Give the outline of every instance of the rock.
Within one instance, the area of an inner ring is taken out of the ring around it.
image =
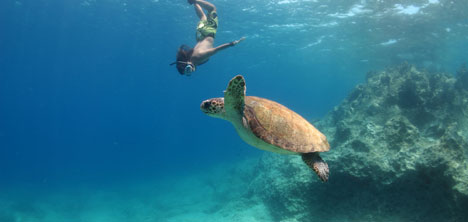
[[[465,65],[463,65],[457,73],[457,76],[456,87],[460,89],[468,90],[468,71]]]
[[[274,217],[280,220],[311,221],[315,218],[325,218],[329,221],[364,220],[383,221],[457,221],[461,218],[468,218],[468,137],[468,73],[465,69],[459,72],[456,78],[450,75],[440,73],[430,74],[407,64],[381,71],[367,74],[367,83],[357,86],[346,99],[323,119],[315,124],[328,138],[332,147],[330,151],[321,155],[330,166],[330,179],[328,183],[319,182],[298,156],[266,154],[257,165],[257,170],[249,190],[268,205]]]

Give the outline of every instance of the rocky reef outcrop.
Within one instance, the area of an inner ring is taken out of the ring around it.
[[[321,183],[316,177],[302,162],[300,156],[287,156],[266,153],[256,166],[257,170],[247,195],[259,197],[267,204],[273,216],[279,221],[360,221],[468,221],[468,148],[468,72],[464,67],[455,75],[439,73],[427,73],[407,64],[403,64],[380,72],[370,72],[367,76],[367,82],[356,87],[345,100],[323,119],[315,124],[328,138],[332,147],[330,151],[321,155],[329,163],[331,175],[328,183]]]

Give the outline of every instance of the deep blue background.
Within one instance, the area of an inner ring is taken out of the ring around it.
[[[180,44],[195,45],[194,33],[197,20],[194,11],[185,1],[143,0],[122,1],[112,0],[81,1],[75,0],[47,0],[21,1],[5,0],[0,3],[0,180],[2,185],[35,184],[51,185],[69,183],[102,183],[135,178],[157,177],[163,174],[182,175],[193,170],[233,161],[263,153],[243,143],[228,122],[210,118],[199,111],[199,102],[212,97],[220,97],[229,80],[238,73],[246,77],[248,94],[264,97],[280,102],[312,121],[323,116],[342,100],[356,84],[364,82],[366,72],[407,61],[437,71],[454,71],[466,58],[466,41],[467,17],[462,14],[463,8],[445,4],[442,9],[428,6],[421,17],[393,14],[385,18],[375,16],[378,5],[369,5],[375,12],[340,18],[338,13],[345,15],[354,4],[349,1],[323,2],[325,8],[314,2],[273,4],[269,1],[212,1],[217,5],[220,22],[216,45],[246,36],[247,40],[235,47],[219,53],[190,77],[180,76],[171,63]],[[389,46],[381,44],[395,38],[399,42]]]

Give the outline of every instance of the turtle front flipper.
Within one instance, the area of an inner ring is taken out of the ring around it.
[[[225,92],[224,93],[224,105],[226,112],[227,115],[233,116],[240,117],[243,115],[244,103],[244,99],[246,90],[246,86],[245,81],[242,75],[237,75],[230,81]]]
[[[312,152],[314,153],[303,153],[302,155],[302,159],[306,164],[308,166],[316,173],[323,182],[327,182],[329,177],[329,171],[328,164],[321,158],[317,152]]]

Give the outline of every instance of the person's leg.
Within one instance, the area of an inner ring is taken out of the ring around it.
[[[207,20],[207,18],[200,5],[196,3],[194,4],[194,8],[198,17],[203,21],[203,20]]]
[[[208,11],[210,14],[212,11],[216,11],[216,6],[211,3],[207,1],[203,0],[196,0],[195,3],[199,5],[204,9]]]

